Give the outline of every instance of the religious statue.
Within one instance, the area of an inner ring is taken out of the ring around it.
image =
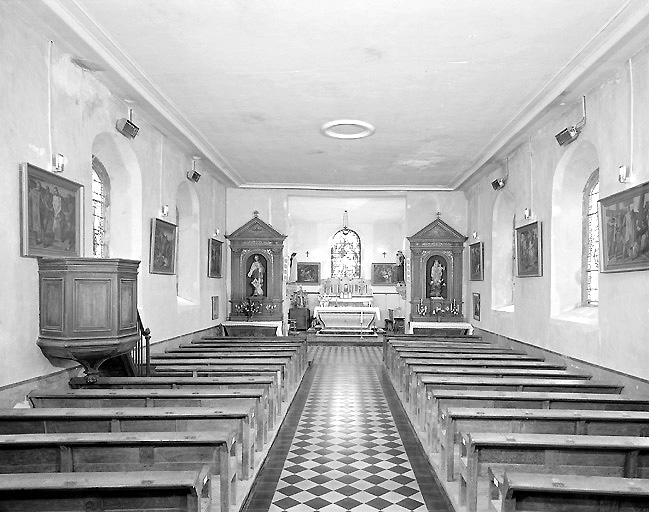
[[[263,291],[264,267],[259,259],[259,255],[255,255],[254,260],[251,265],[247,276],[252,278],[251,283],[253,290],[253,296],[264,296]]]
[[[405,257],[402,251],[398,250],[396,254],[396,258],[397,262],[395,266],[395,283],[401,283],[405,282]]]
[[[440,264],[439,260],[436,259],[434,263],[431,267],[430,278],[431,276],[430,286],[431,284],[431,297],[442,297],[442,288],[444,284],[443,278],[443,274],[445,267]]]

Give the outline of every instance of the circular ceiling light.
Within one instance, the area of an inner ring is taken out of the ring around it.
[[[371,124],[363,121],[357,120],[342,119],[340,120],[331,121],[322,125],[321,130],[322,134],[333,138],[342,139],[358,139],[367,137],[373,134],[376,129]]]

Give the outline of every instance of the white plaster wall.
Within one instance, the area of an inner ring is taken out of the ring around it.
[[[0,386],[59,371],[45,359],[36,343],[38,336],[38,268],[36,259],[20,257],[19,163],[26,162],[47,169],[50,156],[48,112],[48,53],[51,36],[41,27],[26,24],[7,4],[0,3],[0,116],[0,173],[3,185],[0,189],[0,210],[2,214],[0,254],[0,281],[4,285],[0,297]],[[138,171],[141,176],[131,176],[141,193],[129,199],[130,205],[116,201],[118,223],[111,226],[112,233],[128,232],[111,249],[111,256],[140,259],[138,305],[145,324],[151,328],[154,342],[212,326],[210,296],[225,296],[225,279],[207,279],[207,240],[218,226],[225,227],[225,188],[209,175],[209,168],[202,169],[202,180],[195,185],[199,203],[200,254],[205,270],[200,272],[200,303],[192,308],[182,308],[176,299],[175,276],[150,275],[148,266],[151,218],[158,216],[162,204],[169,204],[171,213],[169,220],[175,222],[175,198],[178,187],[191,167],[191,157],[136,112],[134,122],[141,128],[138,137],[130,141],[117,134],[118,147],[129,146],[117,160],[128,161],[128,172]],[[115,121],[126,114],[126,106],[91,74],[72,64],[68,55],[54,43],[52,51],[52,147],[55,153],[62,153],[69,159],[63,177],[84,185],[84,256],[92,255],[91,216],[91,158],[93,150],[104,146],[100,134],[115,138]],[[123,213],[127,207],[136,213],[129,218]],[[110,158],[103,154],[110,175]],[[221,301],[221,319],[225,312],[225,301]]]
[[[569,146],[560,148],[553,136],[567,126],[575,124],[581,117],[581,102],[557,107],[544,117],[543,125],[529,129],[532,157],[530,161],[530,142],[525,143],[509,154],[509,179],[505,188],[513,198],[518,226],[524,224],[523,208],[531,207],[535,219],[543,223],[543,277],[516,278],[514,294],[515,308],[509,311],[492,309],[490,290],[497,272],[498,262],[491,261],[491,239],[494,202],[499,193],[492,190],[489,184],[492,180],[505,174],[504,165],[472,186],[468,193],[470,216],[469,232],[476,230],[485,244],[485,282],[469,282],[470,292],[481,291],[482,305],[481,321],[475,323],[486,330],[593,363],[647,379],[649,375],[649,271],[600,274],[600,302],[598,308],[569,308],[575,303],[574,286],[565,286],[575,269],[566,272],[555,259],[565,257],[566,248],[572,247],[565,232],[559,236],[562,213],[556,211],[553,219],[552,202],[555,176],[564,156],[571,152],[578,153],[587,146],[593,147],[600,167],[600,197],[604,198],[631,186],[617,183],[617,168],[621,165],[633,165],[634,185],[649,181],[649,53],[646,49],[633,57],[634,91],[633,133],[635,150],[632,163],[630,153],[630,88],[628,67],[621,67],[617,73],[593,89],[586,91],[588,117],[586,126],[578,139]],[[571,168],[567,166],[563,179],[569,180]],[[581,237],[580,229],[569,237]],[[581,198],[575,206],[581,212]]]

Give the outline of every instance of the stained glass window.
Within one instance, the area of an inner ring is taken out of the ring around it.
[[[107,214],[108,192],[108,176],[102,164],[95,158],[93,158],[92,169],[92,206],[93,228],[93,256],[99,258],[107,257]]]
[[[359,235],[352,230],[348,229],[338,231],[333,237],[331,248],[331,277],[339,277],[360,278],[361,254],[361,243]]]
[[[583,285],[584,293],[584,303],[588,305],[598,306],[599,288],[599,224],[598,211],[599,189],[599,172],[595,171],[591,176],[584,191],[584,239],[583,248],[584,252],[583,256],[584,262],[584,281]]]

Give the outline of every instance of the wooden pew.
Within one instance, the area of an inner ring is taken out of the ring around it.
[[[407,346],[411,344],[415,345],[417,344],[424,345],[429,342],[454,342],[461,343],[466,342],[468,343],[483,342],[481,335],[450,335],[446,336],[434,335],[430,335],[394,334],[386,334],[383,335],[383,342],[382,346],[383,350],[384,358],[389,347],[398,345]]]
[[[0,434],[73,433],[96,432],[184,432],[211,431],[229,427],[238,429],[237,441],[240,445],[238,474],[245,480],[249,479],[255,466],[255,451],[263,450],[263,435],[257,427],[256,416],[256,405],[252,399],[229,404],[225,410],[205,407],[178,407],[144,408],[136,407],[114,408],[56,408],[0,409]]]
[[[403,357],[398,360],[396,367],[390,374],[393,383],[399,392],[403,392],[407,385],[407,379],[410,375],[410,367],[431,365],[435,367],[453,367],[476,368],[512,368],[535,369],[560,370],[566,370],[566,365],[548,363],[541,361],[513,360],[481,359],[436,359]]]
[[[437,437],[436,429],[442,421],[442,415],[448,407],[478,407],[538,409],[563,409],[633,411],[649,411],[649,396],[641,396],[610,394],[542,392],[529,392],[462,389],[433,389],[427,393],[426,419],[424,427],[429,434],[429,443]]]
[[[435,355],[446,354],[461,358],[465,354],[473,358],[477,355],[481,354],[498,355],[505,355],[512,359],[519,359],[522,355],[525,360],[531,357],[522,352],[513,350],[508,348],[497,347],[487,344],[483,345],[473,344],[451,344],[439,346],[431,345],[424,347],[398,346],[390,345],[386,355],[385,361],[388,368],[393,368],[400,357],[432,357]]]
[[[519,434],[465,433],[462,438],[459,466],[460,483],[459,498],[460,505],[466,505],[468,512],[476,512],[478,505],[478,494],[479,478],[488,476],[487,467],[491,468],[492,472],[506,471],[540,473],[578,474],[591,476],[609,476],[631,478],[649,478],[649,438],[643,437],[613,436],[576,436],[552,434]],[[485,500],[489,497],[485,491]],[[488,484],[485,478],[482,482]]]
[[[152,471],[198,470],[209,465],[211,475],[220,475],[212,478],[212,500],[220,502],[220,510],[227,511],[236,503],[237,474],[236,469],[236,430],[230,428],[217,431],[184,433],[162,432],[35,434],[0,435],[0,473],[46,473]]]
[[[274,356],[294,357],[297,361],[297,369],[299,374],[302,374],[306,369],[308,365],[308,358],[307,351],[299,347],[274,347],[266,345],[256,345],[253,347],[232,346],[228,343],[227,345],[211,346],[205,346],[187,345],[176,348],[167,349],[164,353],[153,354],[152,357],[171,357],[182,354],[182,357],[191,357],[191,354],[195,354],[195,357],[212,357],[212,354],[219,354],[223,353],[238,354],[242,357],[255,353],[255,355],[266,354]]]
[[[0,510],[7,512],[39,512],[46,511],[69,512],[109,510],[113,512],[150,512],[152,503],[156,504],[156,510],[167,512],[209,512],[217,510],[211,506],[212,497],[210,493],[211,477],[206,467],[199,471],[159,471],[115,472],[55,473],[49,474],[37,473],[5,474],[0,476]]]
[[[253,368],[257,365],[263,368],[268,365],[277,365],[281,366],[282,378],[292,389],[298,386],[301,376],[301,372],[299,372],[297,360],[290,357],[280,356],[271,356],[264,354],[239,355],[235,353],[220,352],[208,357],[189,357],[169,355],[162,354],[151,356],[151,363],[155,368],[173,365],[188,365],[205,366],[224,367],[234,367],[239,366],[244,367]]]
[[[498,367],[500,366],[478,368],[461,366],[458,361],[458,366],[413,365],[408,368],[408,374],[403,376],[404,383],[402,392],[405,402],[416,400],[417,384],[418,380],[424,376],[469,376],[492,377],[498,378],[507,377],[545,378],[554,379],[590,380],[592,376],[588,374],[567,370],[563,370],[528,368],[520,368]]]
[[[457,389],[504,391],[527,391],[577,393],[607,393],[620,394],[624,386],[620,384],[590,380],[507,377],[496,378],[492,377],[444,376],[423,375],[418,378],[417,391],[417,400],[412,403],[413,411],[417,421],[421,421],[421,414],[429,415],[431,411],[424,409],[431,403],[427,399],[428,393],[434,390]]]
[[[533,510],[537,512],[580,512],[605,511],[646,512],[649,501],[649,480],[622,478],[574,475],[555,475],[506,472],[500,481],[492,482],[491,511],[496,512],[513,512],[519,510]]]
[[[264,426],[263,431],[266,436],[268,428],[274,429],[276,416],[280,414],[279,407],[281,396],[275,384],[277,378],[273,375],[244,376],[229,374],[227,376],[215,377],[186,377],[180,376],[164,377],[160,376],[150,377],[98,377],[96,381],[89,383],[85,377],[77,377],[70,379],[69,384],[72,389],[140,389],[144,388],[157,389],[204,389],[210,391],[214,390],[239,391],[249,392],[255,390],[263,391],[260,398],[261,406],[258,412],[259,421]]]
[[[447,481],[454,481],[455,444],[461,440],[461,433],[516,433],[623,436],[649,437],[649,411],[613,411],[591,410],[533,409],[465,408],[449,407],[442,415],[443,424],[438,428],[442,465],[445,469]]]
[[[265,395],[263,390],[232,390],[186,389],[167,389],[129,388],[127,389],[91,389],[35,390],[29,393],[27,397],[34,408],[80,408],[155,407],[206,407],[218,409],[246,405],[252,400],[255,408],[258,428],[263,434],[263,444],[267,442],[268,438],[269,418],[274,415],[274,411],[270,410],[270,404],[264,400]]]
[[[178,364],[171,364],[169,365],[162,365],[156,369],[153,377],[166,377],[177,378],[181,377],[194,378],[203,377],[218,378],[232,376],[272,376],[274,379],[274,387],[277,391],[276,409],[279,414],[281,407],[281,402],[287,401],[289,396],[289,387],[283,377],[283,367],[280,365],[231,365],[227,364],[219,365],[205,365],[201,366]]]

